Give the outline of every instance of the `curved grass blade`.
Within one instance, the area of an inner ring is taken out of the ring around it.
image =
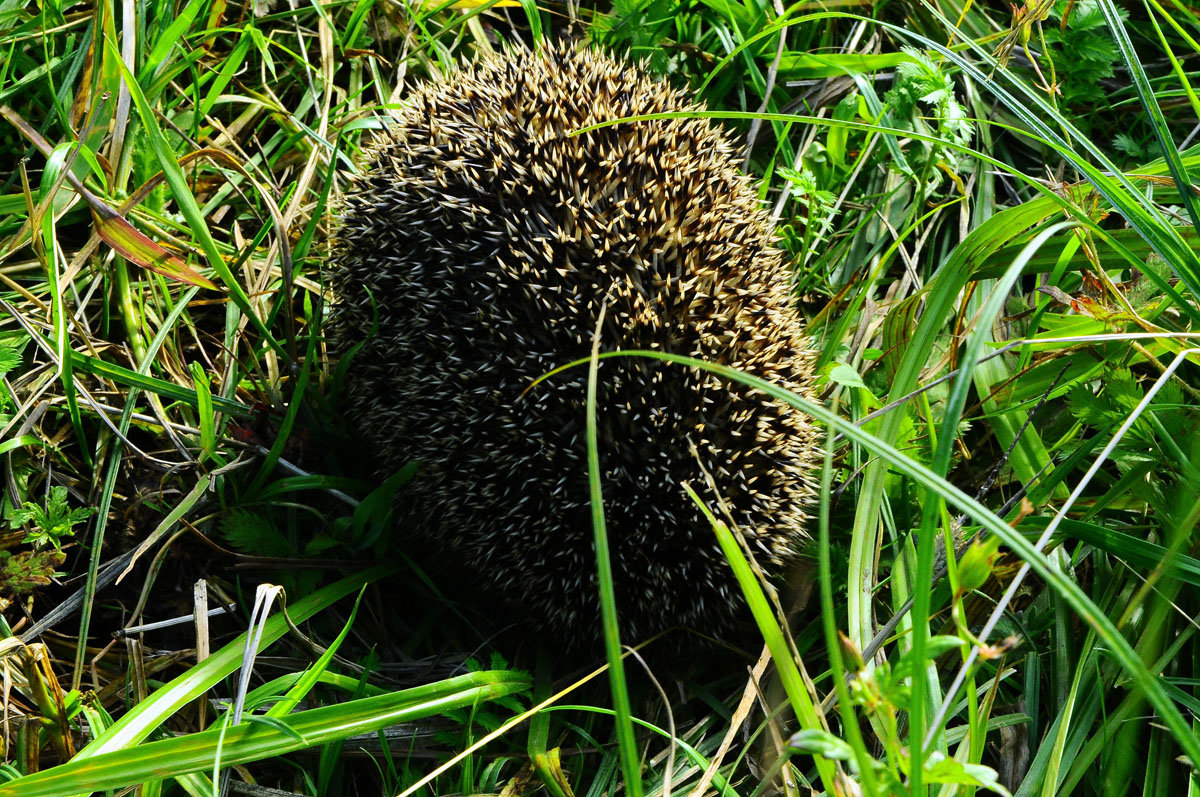
[[[691,745],[677,737],[673,737],[670,732],[642,719],[635,717],[633,721],[638,725],[666,738],[679,748],[693,765],[702,770],[707,768],[710,762],[701,752]],[[545,712],[560,711],[585,712],[603,715],[613,715],[613,710],[589,705],[564,704],[546,708]],[[712,782],[715,790],[722,797],[738,797],[738,793],[724,776],[718,773],[714,777]]]
[[[91,207],[94,223],[98,236],[120,255],[142,267],[184,283],[215,290],[217,286],[211,281],[191,268],[183,260],[137,229],[114,209],[101,201]]]
[[[0,785],[0,797],[52,797],[110,789],[202,771],[210,766],[221,744],[221,764],[229,766],[275,757],[408,721],[436,715],[519,692],[529,687],[528,677],[515,671],[484,671],[461,676],[425,686],[347,702],[227,728],[218,728],[165,740],[141,744],[89,757],[79,756],[65,764]]]
[[[722,551],[731,568],[774,662],[781,682],[802,728],[828,732],[828,726],[817,710],[774,612],[753,570],[733,534],[726,524],[715,516],[691,487],[685,483],[683,487],[705,516],[712,528]],[[840,781],[836,765],[831,759],[814,755],[814,761],[828,793],[835,793]]]
[[[1104,16],[1133,83],[1134,89],[1146,112],[1170,173],[1175,182],[1194,229],[1200,229],[1200,210],[1197,206],[1196,191],[1190,180],[1152,87],[1115,6],[1111,0],[1096,0]]]
[[[604,513],[597,435],[596,401],[600,334],[606,309],[602,306],[597,320],[589,366],[586,399],[586,434],[588,478],[595,547],[595,553],[605,651],[609,666],[609,678],[616,720],[616,733],[626,788],[631,797],[641,797],[643,790],[640,774],[640,761],[632,721],[632,711],[626,683],[620,640],[612,566]]]
[[[80,751],[75,760],[80,760],[130,747],[143,740],[175,712],[208,690],[239,667],[248,636],[244,633],[184,674],[160,688],[132,709]],[[325,587],[291,606],[288,613],[293,622],[299,623],[360,588],[364,584],[377,580],[395,571],[394,566],[380,566],[342,579]],[[264,624],[261,636],[260,651],[281,637],[288,630],[287,621],[282,615],[275,615]]]

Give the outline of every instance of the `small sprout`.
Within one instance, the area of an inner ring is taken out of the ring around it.
[[[838,635],[841,648],[844,665],[847,671],[856,673],[861,672],[865,669],[865,663],[863,658],[861,652],[852,640],[844,633],[839,630]]]
[[[981,588],[991,575],[997,557],[1000,541],[998,537],[991,537],[982,542],[978,540],[974,541],[963,555],[959,563],[959,595],[967,594]]]
[[[52,488],[44,508],[30,501],[26,501],[22,507],[11,512],[8,519],[11,528],[16,529],[29,525],[31,526],[22,542],[30,543],[36,548],[45,548],[51,546],[59,550],[63,539],[74,535],[74,527],[93,515],[97,510],[93,507],[70,509],[67,502],[68,492],[67,487],[57,486]]]

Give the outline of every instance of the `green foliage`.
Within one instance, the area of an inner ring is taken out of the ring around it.
[[[21,351],[19,347],[8,343],[0,342],[0,376],[4,375],[16,368],[21,363]]]
[[[0,379],[18,367],[21,363],[23,346],[7,341],[0,340]],[[7,423],[11,416],[8,414],[13,406],[13,398],[7,387],[0,383],[0,423]]]
[[[960,102],[952,74],[927,54],[906,46],[902,51],[910,58],[897,66],[892,87],[884,96],[887,111],[884,120],[889,126],[925,134],[935,140],[923,143],[925,154],[925,190],[931,191],[942,183],[942,171],[930,167],[940,165],[956,173],[969,171],[974,162],[962,154],[961,149],[969,143],[974,135],[974,127],[965,108]],[[913,162],[910,154],[910,161],[916,169],[919,164]]]
[[[1107,103],[1110,92],[1103,83],[1114,76],[1116,66],[1120,61],[1120,55],[1097,0],[1057,0],[1048,19],[1054,23],[1044,27],[1045,42],[1051,46],[1047,57],[1054,62],[1063,104],[1069,108],[1081,108],[1089,105]],[[1128,11],[1118,8],[1117,13],[1123,19],[1128,19]]]
[[[22,596],[48,585],[67,558],[60,548],[76,531],[75,527],[94,515],[97,510],[93,507],[70,508],[68,488],[61,486],[55,486],[50,489],[43,502],[26,501],[20,506],[9,510],[6,518],[11,529],[25,532],[19,542],[33,546],[31,550],[13,552],[8,547],[0,551],[0,594]]]
[[[79,507],[71,510],[68,500],[68,488],[61,486],[55,486],[50,489],[44,505],[27,500],[21,508],[14,509],[9,514],[7,519],[11,527],[15,529],[28,526],[27,533],[22,542],[33,544],[36,549],[52,547],[56,550],[60,549],[64,539],[75,535],[74,527],[96,514],[96,507]]]
[[[1191,458],[1177,443],[1194,438],[1200,427],[1200,409],[1190,403],[1180,382],[1172,380],[1163,386],[1111,454],[1112,461],[1123,474],[1135,472],[1145,475],[1145,482],[1159,493],[1180,478],[1193,478],[1200,474]],[[1112,428],[1128,417],[1143,400],[1145,391],[1129,368],[1114,368],[1106,374],[1102,388],[1097,394],[1090,385],[1077,385],[1067,395],[1068,406],[1079,423],[1093,433]],[[1065,452],[1075,451],[1086,442],[1078,438],[1063,446]]]
[[[861,707],[866,717],[876,719],[884,729],[884,738],[889,754],[884,760],[870,758],[870,764],[881,787],[889,794],[904,794],[911,773],[912,759],[903,748],[903,738],[896,720],[910,708],[911,692],[908,685],[912,676],[912,657],[906,655],[894,668],[885,663],[871,672],[864,667],[860,657],[856,660],[849,686],[849,693],[855,705]],[[998,794],[1010,795],[998,779],[997,771],[990,767],[960,762],[939,751],[934,751],[921,761],[926,783],[953,784],[986,788]],[[807,729],[794,734],[789,741],[789,747],[796,752],[845,762],[850,771],[860,775],[857,758],[850,744],[823,730]],[[934,637],[929,640],[928,652],[931,658],[963,647],[964,643],[956,637]]]
[[[221,523],[222,533],[227,542],[240,551],[259,556],[293,556],[298,553],[294,547],[268,518],[244,509],[235,509],[226,514]]]

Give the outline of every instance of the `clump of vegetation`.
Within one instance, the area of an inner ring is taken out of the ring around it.
[[[1100,3],[1095,0],[1081,0],[1073,3],[1067,0],[1055,3],[1043,28],[1044,41],[1048,48],[1046,55],[1055,70],[1057,91],[1065,108],[1082,110],[1092,106],[1104,104],[1109,92],[1106,86],[1115,77],[1121,58],[1117,43],[1112,35]],[[1111,10],[1121,21],[1128,20],[1128,11],[1114,6]]]
[[[0,550],[0,594],[21,596],[29,594],[37,588],[50,584],[57,568],[64,563],[66,556],[61,549],[64,541],[75,535],[75,527],[96,513],[94,507],[77,507],[73,509],[68,505],[68,489],[62,486],[54,486],[50,491],[44,506],[28,500],[19,508],[9,510],[7,518],[11,530],[24,532],[24,536],[10,534],[1,544],[29,544],[33,549],[15,552],[6,547]]]

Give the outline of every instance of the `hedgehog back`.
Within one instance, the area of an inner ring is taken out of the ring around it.
[[[641,114],[697,110],[686,96],[601,53],[560,47],[487,59],[416,89],[396,120],[376,142],[345,198],[330,273],[337,298],[329,325],[335,354],[362,343],[347,372],[349,410],[389,468],[418,461],[418,475],[402,497],[404,527],[434,542],[513,613],[548,631],[594,639],[599,617],[584,438],[586,369],[570,369],[527,390],[536,379],[557,366],[587,356],[602,305],[601,349],[651,349],[697,357],[741,369],[803,394],[811,393],[811,360],[768,219],[721,129],[705,119],[682,118],[624,123],[573,136],[583,126]],[[713,501],[689,440],[764,568],[777,570],[797,553],[811,489],[812,429],[802,415],[751,390],[693,370],[644,358],[614,358],[599,365],[598,414],[602,484],[623,633],[638,638],[680,623],[717,633],[733,619],[742,603],[711,529],[680,485],[685,481]]]

